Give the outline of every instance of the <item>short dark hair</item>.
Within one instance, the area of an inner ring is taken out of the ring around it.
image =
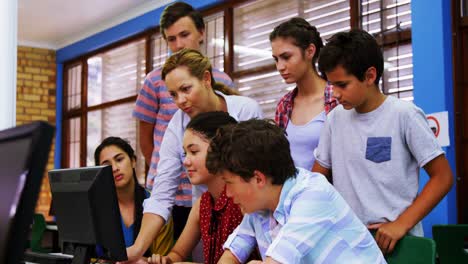
[[[331,38],[327,40],[328,42],[319,55],[319,68],[322,73],[330,72],[340,65],[346,70],[348,74],[351,74],[361,81],[365,80],[365,72],[371,67],[375,67],[377,73],[376,80],[373,82],[378,86],[383,70],[383,55],[380,47],[374,37],[370,34],[363,30],[358,29],[354,29],[348,32],[342,32],[334,34]]]
[[[162,13],[160,20],[160,30],[165,40],[166,39],[165,30],[171,26],[178,20],[183,17],[187,16],[191,18],[198,31],[205,31],[205,26],[202,14],[196,10],[190,5],[184,2],[176,2],[167,6]]]
[[[218,111],[209,112],[201,113],[197,115],[193,118],[190,121],[187,125],[186,130],[190,130],[201,135],[206,139],[211,141],[211,139],[215,137],[217,130],[221,127],[225,125],[233,124],[237,124],[236,120],[226,112]]]
[[[272,180],[272,184],[279,185],[283,184],[286,180],[296,175],[297,171],[290,153],[290,149],[288,140],[285,135],[285,131],[274,124],[273,120],[266,120],[252,119],[233,125],[225,126],[219,129],[216,136],[211,141],[206,160],[206,166],[210,173],[216,174],[226,170],[238,175],[246,181],[250,180],[254,175],[255,170],[260,171]]]
[[[269,38],[271,42],[279,37],[284,38],[291,38],[295,46],[299,47],[304,52],[308,48],[310,44],[314,44],[316,51],[312,60],[312,65],[315,70],[315,64],[319,55],[320,51],[323,46],[323,42],[318,31],[315,26],[313,26],[307,22],[304,18],[299,17],[295,17],[278,25],[274,29],[270,34]]]

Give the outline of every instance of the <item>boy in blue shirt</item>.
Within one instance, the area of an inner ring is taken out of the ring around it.
[[[289,143],[283,130],[272,123],[262,120],[250,120],[237,124],[221,128],[216,137],[212,140],[206,161],[206,166],[211,173],[216,173],[222,177],[226,183],[226,193],[238,205],[245,214],[241,223],[224,244],[225,251],[218,263],[245,263],[253,250],[258,247],[264,263],[308,263],[386,263],[373,237],[335,189],[331,186],[323,175],[295,167],[290,152]]]
[[[420,222],[451,189],[453,178],[450,167],[441,148],[428,125],[425,115],[422,110],[411,103],[381,93],[378,86],[383,69],[383,58],[381,50],[375,39],[365,31],[359,30],[334,34],[322,50],[319,59],[319,70],[327,75],[328,80],[333,86],[333,95],[341,104],[330,113],[321,134],[319,145],[315,151],[316,160],[313,170],[333,179],[333,184],[364,224],[370,229],[376,229],[376,240],[383,253],[391,252],[397,241],[407,234],[423,236],[423,231]],[[418,196],[419,185],[419,170],[422,166],[431,178]]]

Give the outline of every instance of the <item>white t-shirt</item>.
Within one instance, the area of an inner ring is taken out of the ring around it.
[[[316,160],[322,166],[332,170],[333,184],[365,225],[369,224],[393,221],[408,207],[412,204],[417,195],[419,184],[419,169],[438,156],[444,153],[429,126],[423,111],[412,103],[400,100],[389,95],[380,107],[368,113],[361,114],[352,109],[347,111],[341,106],[337,106],[329,115],[321,134],[320,141],[315,153]],[[410,232],[415,235],[422,235],[422,229],[419,224]]]

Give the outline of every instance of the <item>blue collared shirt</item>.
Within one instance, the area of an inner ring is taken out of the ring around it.
[[[298,174],[285,182],[282,188],[278,205],[274,212],[266,211],[260,211],[250,214],[246,214],[238,228],[233,232],[225,243],[224,248],[230,250],[242,264],[246,261],[254,247],[258,246],[263,260],[269,257],[281,263],[386,263],[384,258],[374,239],[367,229],[350,208],[341,196],[328,182],[323,175],[298,168]],[[276,223],[276,227],[272,229],[272,225],[272,223]]]

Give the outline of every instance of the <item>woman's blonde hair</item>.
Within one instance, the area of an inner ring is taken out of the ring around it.
[[[183,66],[187,67],[191,75],[195,77],[200,80],[203,80],[203,76],[206,70],[211,74],[211,80],[212,88],[221,92],[227,95],[240,95],[236,90],[231,89],[222,83],[219,83],[215,81],[213,76],[211,64],[208,58],[206,57],[198,51],[193,49],[182,49],[169,57],[166,61],[162,69],[162,77],[163,81],[170,72],[178,67]]]

